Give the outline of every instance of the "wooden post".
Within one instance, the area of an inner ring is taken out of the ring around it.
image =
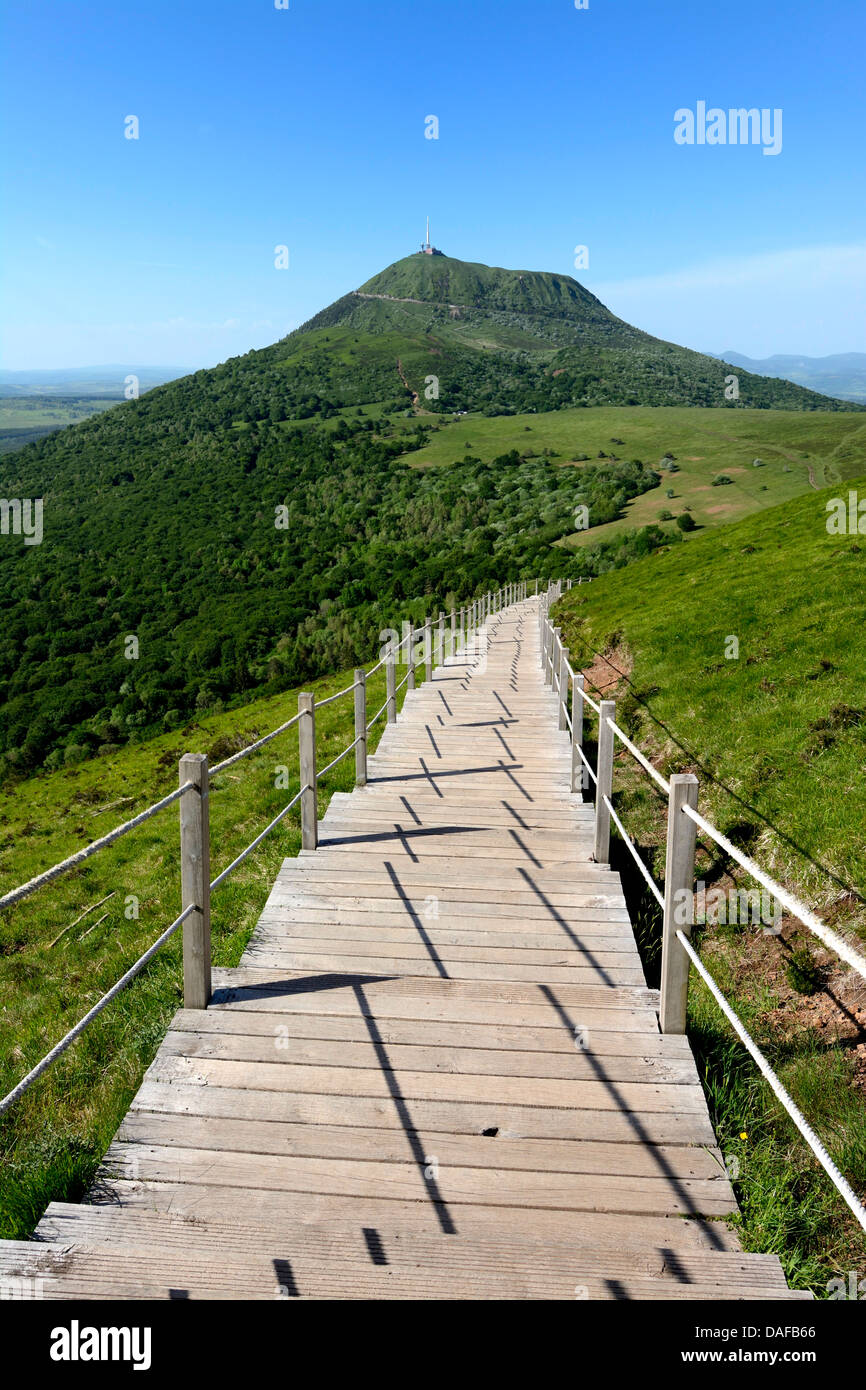
[[[425,619],[424,630],[424,654],[425,674],[424,678],[427,682],[432,680],[432,671],[433,667],[432,658],[432,621],[429,616]]]
[[[354,696],[354,719],[356,744],[355,749],[356,786],[364,786],[367,782],[367,746],[366,715],[367,710],[366,693],[366,672],[362,669],[355,669],[354,674],[355,683]]]
[[[385,667],[386,681],[386,722],[392,724],[396,722],[397,716],[396,683],[396,660],[397,654],[396,649],[392,647],[386,659]]]
[[[180,797],[180,841],[182,909],[193,906],[197,909],[183,922],[183,1004],[186,1009],[206,1009],[211,997],[210,847],[209,822],[209,773],[207,755],[187,753],[179,761],[179,786],[190,781],[195,785]]]
[[[584,673],[575,673],[572,689],[572,750],[571,773],[571,792],[583,791],[588,783],[582,759],[578,750],[583,748],[584,701],[582,697],[585,681]]]
[[[672,774],[670,781],[666,853],[660,1010],[659,1019],[662,1033],[685,1034],[690,960],[675,934],[678,929],[690,938],[694,915],[694,892],[696,824],[683,811],[684,805],[696,809],[698,798],[698,781],[694,774]]]
[[[561,629],[557,626],[554,630],[554,639],[551,651],[551,684],[558,697],[560,696],[561,660],[562,641],[561,638]]]
[[[554,629],[549,619],[546,617],[545,626],[544,659],[545,663],[544,680],[546,685],[553,686],[553,661]]]
[[[614,733],[607,720],[615,720],[615,702],[611,700],[602,700],[600,706],[597,765],[597,772],[594,858],[596,863],[609,864],[610,814],[603,797],[611,798],[612,786],[614,743]]]
[[[455,653],[456,619],[456,609],[452,608],[450,615],[450,650],[449,655],[453,661]]]
[[[440,665],[444,662],[445,630],[445,614],[441,610],[439,614],[438,635],[438,664]]]
[[[301,787],[306,789],[301,792],[302,848],[315,850],[318,844],[317,789],[315,717],[315,699],[313,693],[301,692],[298,698],[298,706],[301,717],[299,721],[299,754]]]
[[[407,652],[407,691],[414,691],[416,687],[415,646],[414,629],[410,634]]]
[[[567,729],[567,709],[568,687],[568,667],[569,649],[565,646],[561,647],[560,666],[559,693],[559,730]]]

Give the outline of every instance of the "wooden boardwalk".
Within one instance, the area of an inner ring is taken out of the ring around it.
[[[46,1297],[211,1298],[792,1298],[776,1257],[743,1253],[723,1218],[737,1211],[686,1037],[659,1034],[656,994],[647,988],[617,874],[592,862],[593,808],[569,791],[570,739],[556,728],[556,698],[541,682],[534,601],[489,619],[487,662],[449,661],[413,694],[369,762],[369,785],[334,797],[320,826],[320,847],[285,861],[239,969],[217,971],[211,1008],[178,1012],[83,1205],[52,1203],[30,1242],[5,1242],[1,1272],[41,1279]]]

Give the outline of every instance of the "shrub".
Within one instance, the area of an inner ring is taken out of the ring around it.
[[[814,994],[821,984],[821,973],[808,946],[804,946],[793,951],[786,968],[789,982],[794,990],[802,994],[809,995]]]
[[[692,516],[689,513],[685,512],[676,517],[676,523],[680,530],[684,532],[690,532],[696,529],[696,524]]]
[[[712,482],[712,486],[732,485],[733,481],[728,475],[720,474],[713,478]]]

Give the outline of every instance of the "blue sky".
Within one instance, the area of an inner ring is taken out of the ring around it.
[[[4,168],[2,366],[17,369],[115,363],[205,366],[274,340],[420,243],[429,211],[435,244],[465,260],[574,274],[621,316],[660,336],[707,350],[736,349],[751,355],[866,350],[866,191],[862,59],[866,46],[866,9],[860,0],[734,0],[724,5],[593,0],[580,12],[571,0],[295,0],[283,11],[270,0],[144,0],[131,7],[104,0],[5,0],[2,88]],[[675,110],[709,106],[783,109],[783,144],[775,157],[752,145],[677,145],[673,139]],[[289,270],[274,269],[274,246],[289,246]],[[124,139],[126,116],[139,117],[140,139]],[[439,140],[423,138],[427,115],[439,117]],[[577,244],[589,247],[589,268],[573,268]]]

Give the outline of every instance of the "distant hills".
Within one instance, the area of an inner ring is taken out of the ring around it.
[[[31,370],[0,370],[0,397],[37,396],[85,397],[102,396],[123,400],[125,379],[130,375],[137,375],[141,392],[184,375],[186,370],[178,367],[159,367],[111,365],[78,368]]]
[[[866,353],[855,352],[836,354],[815,358],[802,356],[778,354],[765,359],[754,359],[731,350],[712,355],[723,361],[760,375],[786,379],[815,391],[866,405]]]

